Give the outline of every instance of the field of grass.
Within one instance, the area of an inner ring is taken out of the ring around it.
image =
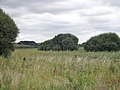
[[[38,51],[35,49],[18,49],[13,52],[12,56],[6,59],[1,57],[0,58],[0,90],[120,90],[120,52],[110,52],[112,53],[106,52],[91,52],[77,51],[69,52],[71,51],[62,52],[58,52],[46,51],[48,52],[42,51]]]

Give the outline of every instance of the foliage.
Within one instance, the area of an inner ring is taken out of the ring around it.
[[[12,19],[11,19],[9,15],[7,15],[1,8],[0,10],[0,55],[2,55],[6,57],[11,53],[11,51],[15,50],[14,49],[13,44],[16,39],[18,33],[18,29],[16,25]]]
[[[50,40],[48,40],[40,44],[40,46],[39,50],[44,50],[46,51],[51,50],[56,51],[63,50],[61,51],[71,50],[71,51],[79,49],[78,48],[78,38],[76,36],[69,34],[60,34],[56,36],[52,39]]]
[[[48,40],[42,43],[40,43],[39,51],[40,50],[46,50],[44,51],[52,50],[53,44],[52,40]]]
[[[63,51],[64,50],[71,50],[72,51],[77,49],[77,45],[75,45],[74,41],[70,38],[66,38],[62,40]]]
[[[103,33],[105,34],[101,34],[97,36],[93,37],[87,41],[84,45],[84,49],[87,51],[119,51],[120,49],[120,39],[118,35],[114,33]]]

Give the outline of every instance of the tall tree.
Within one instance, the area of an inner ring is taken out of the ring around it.
[[[12,18],[10,18],[10,16],[5,13],[1,8],[0,10],[0,55],[2,55],[6,57],[9,55],[10,55],[11,51],[15,50],[14,49],[13,44],[16,39],[17,35],[18,35],[19,31],[17,27]]]

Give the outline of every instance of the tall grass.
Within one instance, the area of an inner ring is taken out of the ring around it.
[[[58,52],[46,51],[48,52],[42,51],[38,51],[35,49],[17,49],[12,55],[12,56],[6,59],[1,57],[0,58],[0,90],[120,90],[120,52],[112,52],[110,53],[106,52],[91,52],[77,51],[69,52],[71,51],[62,52]]]

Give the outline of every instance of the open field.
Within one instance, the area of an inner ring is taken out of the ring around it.
[[[120,52],[114,52],[108,53],[110,52],[91,52],[77,51],[69,52],[71,51],[62,52],[58,52],[46,51],[48,52],[42,51],[38,51],[35,49],[18,49],[13,52],[12,56],[7,59],[0,57],[0,90],[120,90]]]

